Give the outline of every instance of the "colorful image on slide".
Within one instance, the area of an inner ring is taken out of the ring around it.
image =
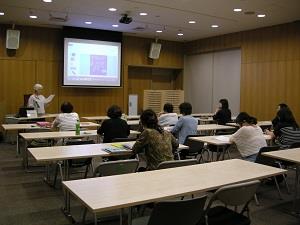
[[[101,55],[95,55],[81,54],[80,57],[80,74],[85,75],[101,75],[103,76],[107,75],[107,56]]]
[[[90,74],[93,75],[107,75],[107,57],[103,55],[90,55]]]

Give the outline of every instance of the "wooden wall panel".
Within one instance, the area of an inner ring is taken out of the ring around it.
[[[46,96],[52,93],[56,95],[53,101],[47,109],[47,112],[59,112],[60,104],[64,101],[70,101],[74,106],[75,110],[80,116],[97,115],[101,115],[105,114],[108,107],[113,104],[119,104],[127,113],[128,89],[128,65],[174,68],[183,68],[183,44],[174,42],[162,41],[163,46],[159,60],[154,60],[148,59],[148,53],[152,39],[141,38],[124,36],[122,54],[122,87],[118,88],[98,89],[76,88],[62,88],[60,81],[63,71],[63,47],[62,30],[60,29],[23,26],[15,26],[21,31],[20,48],[16,51],[7,52],[5,47],[6,29],[12,27],[9,25],[0,25],[0,74],[3,81],[0,85],[0,121],[3,121],[3,115],[10,113],[16,113],[19,107],[23,102],[23,94],[32,93],[32,87],[35,83],[39,82],[44,85],[44,93]],[[139,87],[148,86],[143,83],[144,79],[135,81]]]
[[[300,106],[299,102],[300,96],[299,86],[300,82],[299,59],[300,61],[300,21],[297,22],[270,27],[247,31],[194,41],[186,43],[185,48],[185,54],[197,54],[212,51],[217,51],[240,46],[242,54],[241,77],[241,97],[240,110],[249,112],[261,120],[268,120],[273,118],[276,112],[276,106],[282,102],[286,102],[293,110],[299,123],[300,121]]]
[[[23,105],[23,95],[32,93],[32,85],[35,80],[35,63],[31,61],[24,61],[4,60],[0,60],[1,87],[0,96],[0,103],[1,109],[0,111],[2,120],[6,114],[14,114],[18,112],[19,107]]]

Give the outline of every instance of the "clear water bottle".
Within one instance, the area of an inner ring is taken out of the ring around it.
[[[75,126],[75,133],[76,135],[80,135],[80,122],[78,119]]]

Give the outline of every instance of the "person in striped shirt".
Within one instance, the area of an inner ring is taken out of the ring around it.
[[[300,142],[300,130],[298,125],[294,117],[292,112],[289,107],[282,107],[277,113],[277,122],[275,126],[274,127],[274,132],[266,130],[266,134],[268,134],[275,138],[279,145],[283,147],[288,147],[292,144],[295,143]]]

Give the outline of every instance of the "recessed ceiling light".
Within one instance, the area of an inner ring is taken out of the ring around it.
[[[112,27],[119,27],[119,25],[117,24],[113,24]]]
[[[176,35],[180,36],[183,36],[183,33],[179,33]]]
[[[220,26],[215,24],[210,26],[213,28],[218,28]]]
[[[257,17],[262,18],[266,16],[265,14],[258,14]]]
[[[30,15],[29,17],[32,19],[36,19],[39,18],[35,15]]]
[[[5,13],[0,11],[0,16],[1,16],[5,15]]]
[[[234,8],[233,11],[236,12],[241,12],[243,10],[240,8]]]
[[[148,15],[148,14],[144,12],[140,12],[142,13],[139,13],[139,15],[144,16]]]
[[[90,21],[86,21],[85,24],[89,24],[88,25],[93,23]]]
[[[162,33],[162,30],[158,30],[155,32],[159,33]]]
[[[194,24],[197,22],[192,20],[187,23]]]
[[[51,0],[43,0],[43,2],[47,3],[51,3],[53,1]]]
[[[115,8],[109,8],[108,10],[113,12],[118,10]]]

